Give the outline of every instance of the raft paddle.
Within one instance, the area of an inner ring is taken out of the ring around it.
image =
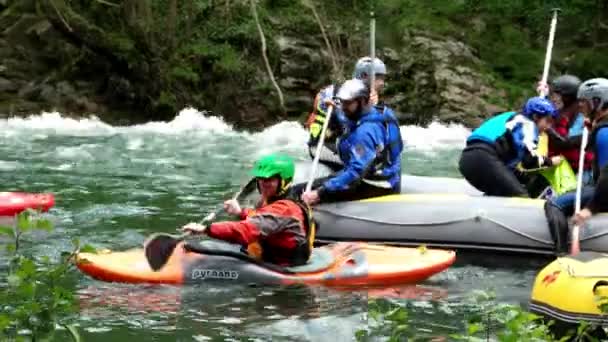
[[[583,129],[581,146],[579,155],[579,159],[577,183],[576,196],[575,209],[575,213],[578,213],[581,209],[581,201],[583,168],[585,152],[585,150],[588,140],[588,131],[586,126]],[[575,255],[580,252],[579,229],[581,228],[577,225],[574,225],[572,232],[571,250],[570,253],[571,255]]]
[[[553,14],[550,26],[550,31],[548,39],[546,52],[544,65],[542,77],[541,82],[545,85],[547,83],[552,54],[554,40],[557,21],[557,17],[559,10],[561,9],[557,8],[552,9]],[[539,92],[541,97],[546,95],[542,89]]]
[[[313,182],[315,178],[321,152],[321,148],[322,148],[324,144],[325,136],[327,129],[333,110],[333,106],[331,104],[328,109],[327,113],[320,135],[319,140],[317,145],[309,179],[306,185],[305,192],[311,191]]]
[[[164,233],[155,233],[148,238],[144,243],[144,252],[149,265],[155,271],[160,270],[167,262],[178,244],[191,234],[187,233],[175,235]],[[256,187],[257,183],[256,178],[252,178],[247,184],[236,193],[232,199],[239,201],[252,192]],[[201,224],[207,223],[214,220],[217,215],[223,210],[223,205],[220,205],[215,211],[207,215],[201,222]]]
[[[370,81],[370,98],[372,94],[375,87],[375,70],[374,66],[375,60],[375,27],[376,29],[375,20],[375,15],[372,8],[372,10],[370,13],[370,54],[371,60],[369,77]],[[380,94],[375,94],[378,96]]]
[[[550,26],[550,30],[548,39],[542,76],[541,81],[541,85],[547,85],[548,77],[551,61],[554,40],[557,22],[557,15],[561,10],[557,7],[552,9],[553,14]],[[538,153],[544,157],[548,156],[548,135],[544,132],[539,135],[538,148]],[[534,172],[547,169],[548,168],[539,168],[534,170],[524,169],[520,162],[517,167],[520,172]],[[543,87],[537,89],[540,97],[544,97],[547,95],[544,90],[548,90],[548,85],[547,88]],[[541,198],[552,188],[549,184],[541,193],[537,198]],[[544,174],[540,173],[546,178],[550,176],[554,178],[553,174],[550,175],[546,173]]]

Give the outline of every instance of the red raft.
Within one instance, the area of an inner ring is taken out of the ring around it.
[[[49,210],[55,204],[54,195],[49,193],[35,193],[13,192],[0,192],[0,216],[13,216],[18,214],[27,209],[33,209],[40,210],[44,212]]]

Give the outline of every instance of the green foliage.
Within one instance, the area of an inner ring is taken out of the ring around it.
[[[371,300],[368,305],[368,323],[366,328],[356,332],[357,341],[368,341],[378,337],[387,337],[389,342],[408,341],[415,337],[415,332],[411,328],[407,309],[401,306],[385,301],[381,301]]]
[[[200,78],[197,73],[188,66],[176,66],[171,69],[171,76],[177,78],[178,80],[187,81],[193,83],[197,83],[200,79]]]
[[[310,64],[303,68],[291,68],[310,78],[312,89],[335,79],[350,76],[354,59],[369,52],[369,13],[373,10],[376,16],[376,45],[379,52],[385,47],[400,50],[407,32],[422,31],[429,37],[449,37],[462,41],[472,47],[475,55],[483,62],[472,67],[482,69],[498,92],[486,100],[503,107],[519,108],[525,97],[534,94],[535,85],[541,76],[552,8],[558,5],[562,10],[558,21],[550,77],[563,73],[574,73],[583,79],[603,75],[605,62],[603,47],[608,46],[606,20],[608,8],[605,1],[587,0],[483,0],[387,0],[383,1],[257,0],[256,6],[267,43],[267,52],[273,72],[281,79],[288,77],[282,69],[286,65]],[[73,26],[72,35],[84,42],[100,43],[97,49],[71,49],[56,52],[55,61],[70,68],[73,76],[86,75],[117,76],[127,79],[133,89],[127,89],[137,107],[174,114],[186,104],[197,105],[219,112],[236,112],[231,106],[235,93],[239,93],[242,104],[257,102],[268,80],[259,76],[266,73],[261,56],[261,44],[248,1],[167,0],[149,1],[139,0],[109,1],[118,7],[99,1],[53,0],[57,8],[49,7],[52,13],[59,11],[62,17]],[[281,60],[278,42],[280,37],[303,41],[303,46],[323,50],[325,57],[305,59],[288,49],[286,53],[292,61]],[[397,89],[391,88],[391,81],[387,90],[402,94],[405,103],[417,101],[411,97],[437,93],[436,85],[413,79]],[[6,13],[32,11],[32,5],[13,1]],[[413,62],[407,54],[398,58],[405,63],[418,63],[425,67],[426,61],[418,55]],[[433,113],[438,108],[424,107],[416,111]],[[326,34],[329,45],[321,34],[321,26]],[[84,59],[83,51],[90,51]]]
[[[376,2],[377,12],[382,19],[379,32],[389,36],[394,36],[392,44],[397,43],[404,29],[420,30],[461,40],[474,48],[478,57],[489,67],[486,71],[496,81],[491,83],[499,90],[505,90],[508,106],[520,106],[524,96],[531,96],[534,92],[535,84],[541,78],[551,18],[551,8],[560,7],[563,11],[559,14],[553,50],[553,56],[549,79],[563,73],[574,73],[582,79],[603,76],[605,59],[597,47],[607,45],[606,24],[594,25],[608,19],[608,7],[605,3],[591,0],[534,1],[470,0],[447,1],[435,0],[422,1],[416,0],[389,0],[381,2]],[[492,102],[503,105],[496,97]]]
[[[574,338],[578,341],[597,341],[592,333],[596,327],[582,321],[576,330],[558,338],[553,333],[551,329],[555,322],[547,321],[517,305],[496,302],[494,293],[482,291],[475,291],[471,297],[462,304],[466,307],[468,314],[466,322],[462,333],[454,333],[449,336],[451,340],[478,342],[492,340],[503,342],[534,341],[563,342]],[[368,307],[368,321],[366,327],[361,329],[356,332],[357,341],[368,341],[380,338],[385,341],[398,341],[411,340],[418,337],[414,328],[416,324],[410,320],[408,308],[402,303],[385,300],[370,300]],[[598,298],[599,303],[605,304],[606,299]]]
[[[51,262],[48,257],[44,257],[39,260],[35,260],[22,254],[19,248],[22,234],[34,230],[52,231],[52,222],[38,217],[38,212],[27,210],[17,215],[14,227],[0,227],[0,234],[14,237],[15,241],[6,247],[12,254],[8,266],[8,272],[6,276],[6,283],[0,286],[0,302],[2,306],[0,313],[0,339],[29,339],[34,340],[50,338],[56,334],[57,325],[64,327],[65,333],[75,341],[81,341],[76,327],[69,325],[69,320],[76,311],[73,293],[67,282],[67,274],[71,265],[70,259],[76,251],[67,254],[60,263]],[[64,340],[68,336],[63,336],[60,340]]]

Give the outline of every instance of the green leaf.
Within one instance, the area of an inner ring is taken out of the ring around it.
[[[479,323],[472,323],[474,324],[469,324],[468,327],[467,332],[468,330],[468,335],[473,335],[482,329],[482,325]]]
[[[80,245],[80,242],[78,238],[77,237],[73,237],[71,241],[74,247],[74,248],[78,249]]]
[[[64,261],[68,260],[73,254],[74,253],[70,252],[62,251],[60,254],[60,259]]]
[[[369,334],[366,330],[362,329],[358,330],[357,330],[355,334],[356,341],[360,342],[367,341],[369,338]]]
[[[19,275],[25,278],[26,277],[34,275],[36,272],[36,266],[33,260],[29,259],[23,259],[20,266],[18,271]]]
[[[200,80],[200,76],[197,74],[195,70],[188,66],[176,66],[171,69],[170,75],[179,80],[187,81],[192,83],[196,83]]]
[[[32,226],[31,222],[29,218],[30,215],[28,211],[25,211],[18,215],[17,220],[17,225],[18,229],[22,232],[26,232],[32,228]]]
[[[53,225],[51,221],[46,219],[39,219],[35,221],[35,228],[37,229],[44,230],[48,232],[51,232],[53,229]]]
[[[11,324],[11,320],[8,315],[4,314],[1,314],[0,317],[0,334]]]
[[[97,249],[94,247],[88,244],[85,244],[81,249],[80,247],[80,252],[85,253],[97,253]]]
[[[14,236],[14,231],[13,227],[5,226],[0,225],[0,235]]]
[[[81,338],[77,329],[74,325],[63,325],[61,326],[65,327],[74,342],[80,342],[81,340]]]
[[[12,274],[7,277],[7,281],[8,285],[12,287],[16,287],[20,285],[21,283],[21,279],[18,275]]]

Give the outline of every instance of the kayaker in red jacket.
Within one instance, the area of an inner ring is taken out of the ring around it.
[[[577,92],[581,82],[578,77],[571,75],[562,75],[551,82],[550,93],[550,99],[558,109],[559,115],[551,127],[547,132],[549,140],[549,156],[556,156],[561,155],[567,159],[574,172],[578,174],[578,169],[580,150],[580,146],[582,139],[582,131],[584,119],[583,115],[579,113],[577,99]],[[585,184],[591,183],[591,176],[593,157],[593,152],[589,151],[585,153],[583,169],[584,173],[583,179]]]
[[[241,217],[241,221],[233,222],[229,221],[214,223],[207,227],[196,223],[190,223],[184,226],[181,230],[197,234],[205,234],[214,238],[241,245],[246,248],[249,254],[264,261],[284,266],[293,266],[305,264],[310,257],[314,235],[314,227],[310,210],[304,203],[286,196],[295,172],[295,166],[293,161],[289,156],[272,154],[264,157],[257,161],[253,170],[253,175],[257,178],[258,188],[262,197],[257,209],[242,209],[237,201],[229,200],[224,203],[225,212]]]

